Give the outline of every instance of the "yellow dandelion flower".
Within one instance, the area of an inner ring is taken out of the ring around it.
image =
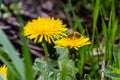
[[[65,47],[73,48],[77,50],[78,50],[78,48],[83,46],[86,45],[91,44],[91,41],[90,43],[89,38],[85,38],[84,36],[80,35],[80,33],[79,33],[75,31],[76,32],[74,32],[66,37],[56,41],[55,42],[56,45],[55,48],[67,48]]]
[[[50,18],[42,18],[38,17],[38,19],[32,20],[32,21],[27,23],[24,28],[24,35],[28,37],[27,38],[31,39],[35,39],[34,40],[35,43],[39,43],[42,42],[43,39],[48,42],[51,43],[51,41],[54,41],[54,38],[58,39],[59,38],[66,35],[66,34],[62,32],[65,32],[67,30],[66,25],[63,24],[61,20],[57,19],[52,18],[54,17]]]
[[[7,69],[6,65],[4,65],[0,67],[0,73],[5,77],[7,77]]]

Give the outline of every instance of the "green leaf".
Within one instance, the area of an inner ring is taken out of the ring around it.
[[[46,64],[46,62],[42,60],[37,58],[34,63],[33,67],[34,71],[34,77],[37,77],[36,80],[63,80],[63,78],[61,78],[62,74],[62,70],[61,72],[57,67],[57,69],[52,67],[51,66]],[[64,69],[66,71],[65,74],[65,80],[75,80],[71,75],[71,73],[67,73],[66,69],[66,67],[68,71],[68,69],[71,65],[70,64],[66,66],[62,66],[64,72]],[[66,64],[67,63],[63,64],[66,65]]]
[[[72,60],[69,59],[69,52],[68,48],[57,48],[56,51],[59,55],[58,61],[58,65],[60,69],[61,73],[61,80],[75,80],[73,75],[72,72],[73,69],[72,68],[73,65]],[[77,71],[75,67],[74,66],[75,73]]]
[[[118,74],[112,71],[105,71],[104,74],[105,72],[105,76],[110,77],[108,78],[116,79],[120,80],[120,74]]]
[[[46,80],[57,80],[59,79],[56,79],[60,77],[58,76],[60,73],[60,72],[47,65],[46,62],[37,58],[34,63],[33,67],[34,71],[34,75],[35,77],[38,76],[40,76],[36,79],[38,80],[42,80],[40,79]],[[43,79],[43,78],[44,78],[45,79]]]
[[[68,48],[56,48],[56,51],[59,55],[59,60],[61,61],[65,59],[68,59],[69,52]]]
[[[12,61],[14,66],[15,66],[16,69],[19,73],[22,79],[23,80],[25,79],[25,74],[23,73],[25,73],[24,69],[24,65],[18,54],[19,54],[15,49],[11,43],[7,38],[7,37],[1,29],[0,30],[0,34],[1,40],[0,38],[0,43],[2,46],[2,48]]]

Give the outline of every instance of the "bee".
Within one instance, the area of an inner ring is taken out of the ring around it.
[[[69,36],[68,34],[68,38],[77,37],[75,38],[80,38],[81,36],[81,34],[79,32],[76,31],[72,32]]]

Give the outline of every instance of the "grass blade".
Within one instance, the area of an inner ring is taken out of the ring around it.
[[[14,48],[13,46],[7,38],[7,37],[1,29],[0,30],[0,37],[3,37],[0,39],[0,43],[3,47],[2,46],[3,49],[7,54],[12,61],[14,66],[15,66],[16,70],[20,73],[22,80],[26,79],[25,78],[25,75],[23,74],[24,72],[24,65],[18,54],[19,54]]]

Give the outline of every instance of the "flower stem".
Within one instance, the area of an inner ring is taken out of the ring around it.
[[[72,75],[75,79],[76,76],[75,75],[75,63],[73,59],[72,62]]]
[[[42,45],[43,45],[45,56],[47,65],[49,62],[48,63],[49,58],[48,49],[45,41],[44,40]]]
[[[68,53],[70,58],[73,60],[72,61],[72,75],[74,78],[75,79],[76,79],[76,75],[75,66],[75,59],[76,59],[75,55],[76,57],[75,50],[69,49],[69,53]],[[70,57],[70,56],[71,56],[71,57]]]

